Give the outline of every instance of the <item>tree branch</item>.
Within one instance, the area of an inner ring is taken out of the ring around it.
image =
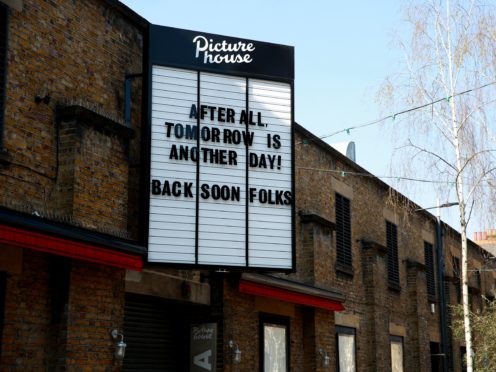
[[[418,146],[412,143],[410,139],[408,139],[409,143],[409,147],[410,146],[418,150],[420,151],[418,152],[423,152],[432,156],[436,158],[445,164],[450,168],[452,169],[458,174],[456,167],[451,164],[442,157],[439,155],[431,151],[424,148]]]

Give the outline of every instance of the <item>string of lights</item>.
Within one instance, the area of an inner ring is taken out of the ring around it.
[[[388,179],[399,181],[403,180],[408,181],[419,182],[424,183],[447,184],[453,186],[455,185],[454,182],[435,180],[416,178],[401,176],[389,176],[375,175],[368,173],[363,173],[359,172],[330,169],[309,167],[305,167],[297,166],[296,168],[298,169],[315,171],[324,172],[334,173],[340,175],[341,177],[352,176],[356,176],[369,178]]]
[[[387,120],[392,119],[394,122],[397,117],[411,112],[429,107],[441,102],[450,102],[452,98],[470,93],[487,87],[496,84],[496,81],[493,81],[474,88],[468,89],[464,91],[455,93],[451,96],[445,97],[417,106],[413,107],[370,121],[355,125],[349,126],[323,136],[317,137],[322,140],[342,133],[350,134],[352,130],[358,129],[378,124]],[[309,139],[306,139],[296,145],[304,144],[308,143]],[[314,139],[310,139],[311,142]]]
[[[307,170],[314,171],[332,173],[339,175],[342,177],[351,176],[355,176],[369,178],[388,179],[398,181],[407,181],[423,183],[438,184],[442,184],[454,187],[456,182],[444,180],[437,180],[417,178],[412,177],[400,176],[395,176],[375,175],[368,173],[334,169],[319,168],[311,167],[306,167],[296,166],[297,169]],[[483,186],[487,186],[496,188],[496,184],[487,183]],[[467,185],[466,181],[464,185]]]

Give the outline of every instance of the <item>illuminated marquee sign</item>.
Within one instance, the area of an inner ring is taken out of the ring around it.
[[[150,32],[149,64],[150,106],[150,189],[148,247],[148,261],[213,266],[264,268],[289,270],[294,268],[294,226],[293,91],[294,53],[291,47],[157,26],[152,26]]]

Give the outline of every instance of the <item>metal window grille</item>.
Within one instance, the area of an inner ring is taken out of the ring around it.
[[[389,284],[398,285],[400,284],[399,272],[398,251],[397,226],[389,221],[386,221],[386,233],[388,264],[388,280]]]
[[[351,219],[350,200],[336,193],[335,203],[336,223],[336,256],[337,264],[352,269],[352,255],[351,232]]]
[[[434,260],[433,245],[427,242],[424,242],[424,251],[426,270],[427,291],[428,297],[435,297],[436,295],[435,283],[434,266]]]

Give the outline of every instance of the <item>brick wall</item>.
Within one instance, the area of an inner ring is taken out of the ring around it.
[[[308,344],[303,341],[314,338],[307,332],[311,332],[312,324],[307,325],[308,317],[303,315],[306,308],[283,302],[241,294],[237,291],[237,282],[234,278],[224,281],[224,322],[223,326],[224,338],[224,355],[230,355],[227,346],[227,341],[231,339],[238,343],[242,354],[242,362],[236,365],[231,363],[229,357],[224,357],[224,371],[250,372],[259,370],[260,354],[259,346],[260,338],[260,315],[267,314],[289,319],[289,327],[290,339],[289,343],[290,353],[290,365],[292,371],[302,371],[311,370],[304,367],[313,362],[308,358],[307,349]]]
[[[132,81],[132,117],[130,130],[123,127],[124,78],[126,73],[142,73],[143,26],[145,21],[116,2],[103,0],[78,1],[56,0],[50,1],[24,0],[22,13],[11,8],[9,21],[8,62],[4,135],[4,148],[9,154],[0,168],[0,206],[30,214],[35,212],[44,218],[122,237],[136,238],[139,208],[137,201],[139,180],[141,103],[141,80]],[[113,357],[114,343],[109,332],[115,328],[122,328],[124,305],[124,270],[55,256],[23,249],[21,270],[0,269],[8,271],[5,316],[0,366],[1,371],[40,371],[44,370],[85,371],[109,371],[120,370]],[[35,103],[35,96],[50,97],[49,102]],[[0,246],[1,250],[18,248]]]
[[[71,275],[71,288],[68,305],[66,371],[109,371],[120,370],[113,358],[114,346],[115,342],[110,336],[110,331],[114,329],[122,329],[123,324],[124,300],[124,269],[111,269],[102,265],[95,265],[88,263],[77,261],[73,264]]]
[[[357,371],[384,371],[390,369],[390,335],[401,336],[404,341],[404,363],[406,370],[430,371],[430,356],[429,341],[439,342],[439,312],[432,314],[427,296],[424,250],[424,240],[434,236],[435,221],[417,213],[413,213],[408,201],[390,191],[384,184],[377,180],[349,175],[342,176],[341,171],[357,171],[354,165],[333,151],[310,140],[304,145],[305,131],[298,131],[296,139],[296,181],[296,211],[305,214],[315,214],[335,223],[335,193],[339,192],[351,200],[353,269],[351,273],[336,270],[335,234],[329,227],[315,221],[296,221],[296,271],[288,277],[304,282],[343,293],[346,298],[344,315],[337,318],[333,312],[291,305],[294,309],[286,315],[290,318],[291,330],[291,356],[292,370],[324,371],[319,350],[328,351],[333,367],[337,361],[335,326],[353,327],[356,331],[356,355]],[[256,297],[238,294],[234,283],[227,281],[224,299],[224,326],[225,338],[258,340],[258,315],[262,312],[278,314],[278,307],[258,308]],[[388,263],[386,241],[386,219],[398,226],[398,251],[400,278],[400,288],[390,288],[387,277]],[[242,341],[239,346],[243,351],[243,365],[225,367],[232,371],[258,370],[258,341],[249,343]],[[314,169],[336,170],[336,173],[326,171],[320,172]]]
[[[4,371],[36,371],[43,370],[46,365],[45,345],[49,344],[49,338],[48,329],[51,322],[49,279],[49,258],[46,254],[35,253],[24,257],[22,273],[16,274],[11,274],[7,281],[6,300],[0,369]]]
[[[109,333],[111,329],[122,328],[124,291],[124,270],[60,258],[26,249],[22,259],[22,271],[18,273],[10,273],[7,283],[6,302],[0,366],[1,371],[29,371],[52,370],[79,371],[113,371],[118,367],[113,359],[113,342]]]
[[[334,201],[336,192],[350,194],[345,196],[351,200],[353,275],[344,275],[336,269],[335,236],[328,239],[319,226],[297,225],[297,272],[293,276],[307,281],[311,278],[315,284],[342,292],[346,297],[344,313],[359,318],[356,336],[357,348],[357,370],[386,370],[390,368],[389,341],[390,333],[404,337],[405,369],[409,370],[430,371],[429,341],[439,342],[439,308],[436,303],[436,312],[432,315],[427,297],[425,272],[422,267],[425,263],[423,246],[426,235],[435,236],[435,220],[426,218],[422,213],[414,213],[410,202],[392,192],[381,182],[373,178],[354,176],[344,172],[366,172],[346,160],[340,155],[322,145],[303,130],[296,135],[296,191],[297,211],[316,214],[331,221],[335,220]],[[400,289],[394,290],[389,288],[387,278],[386,219],[396,224],[398,228],[398,248],[400,279]],[[316,329],[333,329],[332,320],[323,320],[316,323]],[[331,350],[332,360],[336,359],[335,344]],[[459,247],[459,242],[454,238],[452,245]],[[312,268],[311,259],[314,263],[313,272],[306,271]],[[314,169],[331,170],[318,172]]]
[[[57,106],[78,105],[89,109],[119,124],[123,123],[123,87],[125,73],[141,73],[143,38],[141,29],[107,2],[95,0],[84,2],[26,0],[22,12],[11,9],[9,23],[9,42],[4,137],[4,148],[9,153],[7,166],[0,170],[0,204],[29,213],[36,211],[54,216],[60,213],[60,188],[67,190],[67,185],[60,184],[60,167],[64,168],[64,153],[57,154],[57,125],[56,116]],[[127,229],[129,189],[133,193],[130,197],[136,199],[137,186],[128,187],[129,162],[137,164],[139,160],[141,82],[137,79],[133,83],[132,126],[135,136],[127,146],[107,136],[99,136],[87,131],[81,140],[83,147],[75,166],[81,177],[80,181],[75,180],[76,201],[86,198],[99,207],[98,215],[103,223],[111,226],[117,219],[117,227]],[[75,218],[85,225],[95,227],[95,223],[88,221],[88,203],[82,202]],[[52,98],[49,103],[35,103],[35,97],[48,95]],[[120,147],[125,146],[132,149],[125,158]],[[117,205],[103,205],[110,197],[117,201]],[[138,178],[133,172],[133,182]]]

